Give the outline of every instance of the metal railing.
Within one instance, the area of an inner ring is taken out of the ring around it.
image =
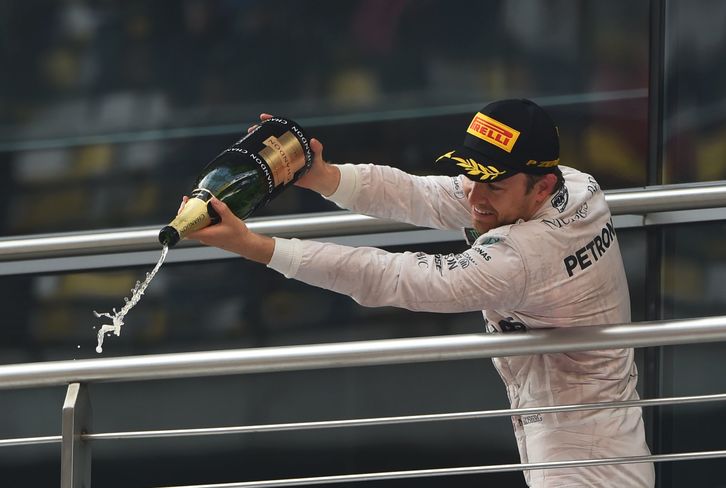
[[[633,324],[567,328],[567,334],[558,335],[558,331],[544,329],[530,330],[525,334],[474,334],[292,346],[120,357],[116,358],[54,361],[26,364],[13,364],[0,366],[0,388],[14,388],[56,386],[75,382],[124,381],[154,380],[197,376],[310,370],[323,368],[397,364],[446,360],[512,356],[532,354],[668,345],[720,341],[726,339],[726,316],[661,322],[644,322]]]
[[[726,316],[695,319],[572,328],[565,331],[554,329],[505,334],[478,334],[296,346],[52,362],[0,366],[0,389],[33,387],[70,384],[64,405],[61,436],[0,440],[0,448],[35,444],[62,443],[62,488],[90,487],[91,443],[104,440],[232,434],[328,428],[361,427],[375,425],[439,421],[598,409],[606,409],[726,401],[726,394],[635,400],[631,401],[409,416],[298,423],[132,432],[94,433],[91,427],[91,404],[85,385],[95,382],[123,381],[255,373],[438,361],[619,348],[726,341]],[[481,473],[647,462],[668,462],[699,459],[726,458],[726,450],[615,458],[430,469],[255,481],[209,485],[189,485],[183,488],[261,487],[290,486]]]
[[[0,239],[0,261],[8,265],[15,261],[22,261],[25,265],[30,260],[37,260],[81,256],[148,251],[158,252],[159,246],[157,238],[160,226],[97,231],[10,237]],[[689,214],[688,221],[711,220],[715,218],[726,220],[726,181],[708,183],[654,186],[650,187],[607,191],[605,197],[614,216],[638,216],[637,222],[625,225],[647,225],[652,222],[655,214],[682,212],[706,209],[718,209],[718,214]],[[249,227],[256,232],[281,237],[316,238],[329,239],[354,235],[358,240],[362,235],[416,231],[421,229],[413,225],[365,216],[345,211],[338,211],[275,217],[250,219]],[[178,253],[177,261],[190,261],[206,258],[203,254]],[[192,241],[183,241],[176,247],[180,250],[188,250],[202,247],[199,243]],[[229,254],[218,250],[211,250],[207,257],[217,258]],[[654,223],[668,223],[667,219],[659,218]],[[156,262],[155,257],[148,262]]]
[[[635,401],[405,416],[278,424],[127,432],[92,432],[91,403],[86,387],[87,383],[162,379],[423,362],[632,347],[642,347],[726,341],[726,316],[697,319],[572,328],[566,330],[531,330],[525,333],[492,335],[481,334],[236,350],[35,363],[0,366],[0,389],[69,385],[62,411],[62,435],[0,440],[0,448],[61,443],[62,488],[90,487],[92,442],[123,439],[198,436],[331,428],[346,428],[418,422],[447,421],[605,408],[610,409],[726,401],[726,394],[644,399]],[[109,266],[108,255],[117,254],[121,264],[132,264],[134,254],[154,254],[140,259],[155,261],[158,245],[156,241],[157,227],[0,239],[1,274],[88,268],[76,260],[83,256],[98,256]],[[691,221],[726,219],[726,181],[709,184],[676,185],[605,192],[613,215],[633,218],[620,221],[625,227]],[[570,467],[647,462],[666,462],[726,457],[726,450],[539,463],[444,468],[188,486],[184,488],[300,486],[304,485]],[[259,233],[333,240],[350,236],[359,243],[363,234],[415,234],[417,227],[344,212],[326,213],[250,220],[250,227]],[[199,247],[196,243],[182,243],[176,253],[178,261],[221,258],[221,251]],[[447,240],[457,237],[444,233],[434,239]],[[40,267],[27,269],[28,263],[41,263]],[[421,240],[419,233],[412,242]]]

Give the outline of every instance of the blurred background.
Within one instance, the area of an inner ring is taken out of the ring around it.
[[[263,111],[293,118],[323,143],[328,161],[389,164],[419,175],[433,172],[432,160],[461,142],[472,113],[498,98],[528,97],[545,106],[560,127],[562,162],[593,174],[605,189],[726,180],[726,2],[719,0],[597,1],[593,0],[275,0],[0,0],[0,163],[6,180],[0,196],[0,236],[8,237],[165,224],[171,218],[202,167],[241,134]],[[127,321],[120,338],[108,338],[102,357],[482,332],[481,314],[445,315],[360,307],[348,298],[290,281],[264,267],[235,259],[165,265]],[[91,385],[96,432],[238,425],[507,408],[506,393],[489,360],[125,384]],[[93,486],[141,487],[519,462],[510,422],[507,418],[390,427],[93,444]],[[95,352],[95,328],[101,323],[91,312],[118,308],[149,265],[57,273],[0,272],[0,364],[100,357]],[[630,285],[634,321],[726,314],[722,282],[726,277],[726,221],[709,221],[620,229],[619,234]],[[642,396],[720,393],[726,391],[723,344],[638,349]],[[649,439],[653,453],[724,448],[723,410],[711,404],[646,410]],[[64,388],[0,391],[0,439],[58,434]],[[56,486],[60,479],[59,446],[0,448],[0,485],[11,487]],[[716,460],[660,465],[658,487],[724,486]],[[525,486],[520,473],[369,483],[365,486]],[[255,216],[269,216],[335,210],[332,204],[305,190],[292,188]],[[464,242],[423,243],[387,249],[448,253],[464,250]]]

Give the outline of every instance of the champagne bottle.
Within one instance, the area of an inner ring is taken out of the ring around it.
[[[269,202],[306,172],[312,164],[313,156],[308,139],[298,124],[291,120],[278,117],[274,117],[263,121],[241,139],[225,150],[209,163],[201,172],[186,204],[181,212],[171,223],[160,230],[158,238],[162,245],[172,247],[189,233],[219,222],[219,217],[209,203],[212,195],[226,203],[232,212],[241,219],[245,219]]]

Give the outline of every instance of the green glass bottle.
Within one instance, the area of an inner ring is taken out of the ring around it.
[[[203,169],[182,212],[168,225],[159,231],[159,240],[162,245],[172,247],[189,233],[218,222],[219,217],[208,202],[213,195],[225,203],[236,216],[244,220],[301,177],[312,166],[313,156],[308,139],[298,124],[289,119],[274,117],[262,122],[241,139],[222,152]]]

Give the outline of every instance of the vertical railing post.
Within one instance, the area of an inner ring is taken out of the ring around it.
[[[663,185],[667,162],[666,111],[665,102],[668,96],[666,92],[667,59],[667,7],[671,0],[650,0],[649,9],[649,85],[648,108],[648,142],[647,185]],[[645,320],[663,320],[663,299],[662,295],[664,258],[664,229],[660,226],[646,228],[646,242],[648,259],[646,263],[646,313]],[[666,395],[668,374],[666,357],[668,350],[661,346],[644,349],[645,372],[643,382],[643,394],[648,397],[660,397]],[[646,432],[651,449],[657,453],[667,452],[670,448],[671,430],[666,422],[670,409],[655,408],[645,416]],[[670,479],[671,470],[670,463],[656,463],[655,467],[657,488],[666,488],[672,486]]]
[[[71,383],[68,388],[62,412],[61,480],[61,488],[91,488],[91,449],[88,441],[84,441],[81,436],[90,432],[92,417],[90,401],[87,386],[80,383]]]

